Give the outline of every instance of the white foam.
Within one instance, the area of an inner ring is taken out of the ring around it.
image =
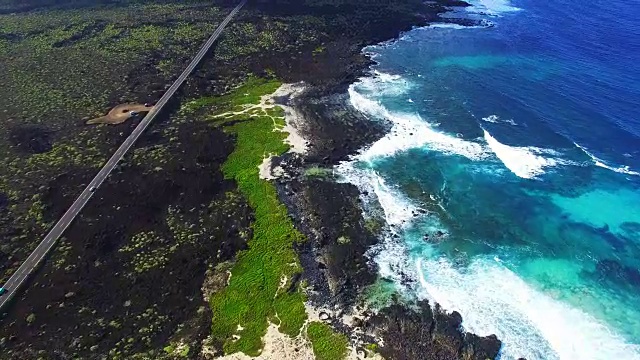
[[[516,126],[517,124],[513,119],[509,119],[505,120],[501,119],[499,116],[495,115],[490,115],[486,117],[483,117],[482,119],[483,121],[491,123],[505,123]]]
[[[376,70],[372,71],[375,75],[377,80],[384,83],[391,83],[398,82],[400,81],[404,83],[404,81],[400,75],[394,74],[390,74],[386,73]]]
[[[482,13],[490,15],[498,16],[503,13],[520,11],[523,9],[513,6],[509,0],[472,0],[468,2],[473,5],[466,10],[473,13]]]
[[[486,122],[495,123],[499,123],[499,117],[496,115],[490,115],[487,117],[483,117],[482,120]]]
[[[596,166],[610,170],[618,173],[636,176],[640,176],[640,172],[635,171],[631,170],[629,166],[621,166],[617,167],[606,164],[604,160],[600,159],[594,155],[585,148],[574,142],[575,145],[591,158]]]
[[[466,140],[437,131],[417,114],[400,113],[390,112],[379,102],[368,98],[359,93],[353,84],[349,89],[351,105],[363,113],[375,117],[390,120],[393,126],[390,132],[381,139],[360,153],[358,158],[363,161],[372,161],[377,158],[388,157],[400,152],[415,148],[426,148],[451,155],[459,155],[474,160],[486,158],[489,154],[486,148],[481,144]]]
[[[420,283],[425,291],[424,295],[439,303],[448,310],[455,310],[461,313],[465,329],[480,335],[496,334],[503,342],[501,359],[514,359],[524,357],[530,360],[574,359],[587,360],[604,360],[619,359],[636,360],[640,359],[640,346],[628,343],[621,337],[586,313],[554,299],[534,289],[501,263],[490,258],[476,259],[463,271],[454,268],[450,262],[442,258],[435,260],[416,260],[415,264]]]
[[[484,138],[491,149],[507,168],[518,177],[530,179],[536,177],[545,173],[544,168],[551,167],[561,164],[569,164],[566,161],[542,155],[557,155],[557,152],[550,150],[542,149],[534,147],[524,147],[508,146],[497,141],[490,133],[483,129],[484,133]]]
[[[373,170],[368,168],[364,169],[357,167],[357,160],[340,163],[334,170],[340,176],[342,181],[350,183],[357,186],[361,192],[369,195],[362,198],[368,211],[374,208],[366,205],[375,200],[382,210],[387,224],[393,226],[398,226],[402,227],[408,225],[412,219],[414,213],[419,209],[413,203],[396,188],[389,184]]]
[[[398,75],[381,72],[377,70],[373,72],[373,77],[362,78],[357,84],[358,88],[365,93],[373,94],[376,96],[399,96],[404,94],[413,86],[410,82]]]
[[[375,260],[378,266],[378,273],[382,278],[392,280],[398,289],[406,293],[415,293],[417,289],[415,281],[411,282],[407,282],[405,270],[412,268],[407,253],[406,245],[387,236],[382,243],[372,250],[376,253]],[[414,280],[410,276],[408,279]]]
[[[431,28],[452,29],[460,30],[462,29],[481,28],[485,26],[467,26],[451,23],[432,23],[434,24],[429,24],[425,29]]]
[[[375,180],[373,184],[374,190],[379,203],[384,211],[387,224],[394,226],[402,226],[408,224],[417,208],[397,190],[392,188],[387,185],[383,178],[376,174],[374,174]]]

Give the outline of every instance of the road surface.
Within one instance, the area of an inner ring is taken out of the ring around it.
[[[223,21],[195,56],[191,62],[152,109],[148,113],[112,156],[45,237],[42,241],[4,285],[6,291],[0,298],[0,309],[4,308],[10,301],[29,276],[37,267],[54,246],[59,238],[91,198],[96,189],[100,186],[152,121],[167,103],[203,58],[227,25],[237,13],[245,4],[247,0],[242,0]]]

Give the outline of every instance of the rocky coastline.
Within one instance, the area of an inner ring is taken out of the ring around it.
[[[294,99],[285,99],[302,117],[300,132],[307,141],[308,151],[305,155],[290,153],[272,160],[272,166],[284,170],[276,182],[280,198],[287,206],[295,224],[308,239],[297,248],[304,270],[302,278],[308,282],[310,304],[327,316],[325,320],[341,331],[350,336],[360,354],[367,354],[366,344],[378,343],[385,344],[377,347],[375,352],[389,359],[489,359],[497,356],[502,342],[494,336],[481,337],[462,331],[462,318],[457,312],[447,313],[437,304],[430,304],[426,301],[412,301],[400,300],[400,295],[391,295],[391,303],[380,309],[367,309],[362,296],[378,279],[376,266],[367,255],[367,250],[377,243],[383,225],[379,219],[377,224],[363,218],[360,190],[352,184],[337,182],[331,169],[352,154],[383,136],[387,130],[386,124],[371,121],[351,107],[342,89],[345,84],[341,84],[333,95],[323,91],[309,91]]]
[[[8,359],[69,358],[183,358],[210,359],[222,354],[222,344],[202,345],[211,328],[210,295],[228,284],[230,264],[238,252],[246,249],[254,216],[245,198],[238,193],[237,184],[223,176],[221,167],[234,148],[235,137],[197,122],[208,114],[180,112],[190,97],[221,95],[241,83],[240,71],[268,77],[266,69],[287,84],[303,82],[306,90],[294,97],[285,96],[273,99],[294,109],[300,120],[294,125],[305,142],[305,153],[291,152],[272,158],[269,166],[279,199],[287,208],[294,225],[308,240],[295,246],[303,271],[288,282],[288,291],[303,286],[307,291],[309,308],[317,313],[317,318],[351,339],[353,357],[383,357],[387,359],[484,359],[497,357],[501,342],[494,336],[480,337],[463,332],[459,313],[447,313],[434,304],[422,302],[407,304],[397,298],[375,312],[362,304],[362,293],[378,280],[375,266],[367,256],[367,250],[377,242],[383,223],[363,219],[359,190],[353,185],[336,182],[331,168],[384,135],[389,126],[371,121],[348,105],[347,87],[366,73],[372,62],[361,51],[364,46],[395,38],[403,31],[435,21],[450,6],[465,6],[462,1],[446,0],[426,4],[416,0],[378,2],[340,1],[334,6],[312,1],[261,1],[251,2],[238,22],[257,23],[299,16],[317,17],[324,21],[322,46],[311,40],[293,49],[241,57],[210,59],[182,91],[185,95],[142,140],[141,148],[172,153],[170,160],[145,167],[133,157],[105,185],[105,190],[70,229],[51,260],[40,271],[12,309],[1,319],[0,348]],[[68,168],[42,185],[45,221],[54,221],[94,172],[79,160],[77,168]],[[143,65],[126,76],[130,94],[161,93],[161,81]],[[102,136],[109,139],[103,150],[107,154],[136,124],[129,122],[103,130]],[[8,263],[16,263],[20,257],[2,254]],[[45,153],[60,139],[48,138]],[[0,211],[9,202],[0,191]],[[24,9],[50,6],[50,1],[40,5],[35,2]],[[127,243],[132,238],[146,251]],[[209,230],[192,234],[197,226]],[[224,8],[233,2],[217,1]],[[210,239],[225,239],[212,246]],[[297,41],[297,33],[284,40]],[[174,239],[183,239],[175,249]],[[125,99],[112,95],[113,102]]]

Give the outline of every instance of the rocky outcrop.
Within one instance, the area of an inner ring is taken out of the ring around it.
[[[433,307],[426,301],[420,301],[415,309],[396,304],[382,310],[368,321],[366,327],[368,331],[383,339],[384,346],[380,347],[378,351],[384,358],[402,360],[406,359],[445,360],[453,359],[476,360],[495,359],[501,347],[501,341],[494,335],[483,337],[468,333],[461,328],[462,318],[458,312],[446,313],[437,305]]]
[[[313,304],[324,309],[334,309],[336,316],[331,325],[343,333],[364,334],[357,344],[366,343],[368,335],[370,343],[378,343],[373,337],[383,340],[378,352],[386,359],[451,359],[478,360],[495,359],[502,343],[494,336],[481,337],[464,331],[461,327],[463,317],[457,312],[449,313],[422,300],[414,307],[402,304],[391,305],[374,315],[361,316],[351,325],[340,321],[340,315],[358,302],[358,296],[377,279],[377,268],[365,253],[377,243],[382,224],[369,224],[363,217],[359,191],[354,185],[337,182],[330,169],[336,164],[382,136],[387,129],[384,122],[372,122],[350,106],[345,95],[327,94],[325,88],[311,86],[307,93],[297,98],[293,105],[304,119],[300,130],[308,141],[308,152],[304,156],[289,154],[273,160],[273,166],[283,169],[283,175],[276,182],[281,200],[286,204],[297,227],[305,234],[307,241],[299,245],[298,251],[304,270],[303,277],[310,286],[309,298]],[[446,233],[429,234],[433,241],[440,241]]]

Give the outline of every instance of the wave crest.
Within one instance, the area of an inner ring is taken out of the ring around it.
[[[530,359],[585,359],[598,360],[621,359],[640,360],[640,347],[629,343],[585,312],[567,305],[533,288],[496,259],[482,258],[474,261],[464,272],[457,269],[446,259],[416,260],[415,264],[419,279],[427,294],[446,308],[459,311],[463,317],[463,326],[469,331],[482,335],[496,334],[503,342],[502,359],[513,359],[523,357]]]
[[[367,92],[374,93],[378,91],[383,91],[384,86],[380,86],[380,81],[364,80],[351,86],[348,90],[352,106],[364,114],[378,118],[389,120],[392,124],[392,129],[387,135],[363,151],[356,157],[360,160],[370,162],[377,158],[388,157],[400,152],[416,148],[426,148],[447,154],[463,156],[473,160],[485,159],[489,154],[486,148],[481,144],[469,141],[437,131],[428,123],[422,119],[420,115],[396,112],[391,112],[379,102],[361,94],[358,90],[363,89]],[[397,84],[399,80],[395,78],[391,80]]]
[[[603,160],[597,157],[590,152],[585,148],[574,142],[574,144],[586,154],[590,157],[596,166],[610,170],[618,173],[635,176],[640,176],[640,172],[635,171],[631,170],[629,166],[619,166],[617,167],[609,165]]]
[[[542,149],[535,147],[519,147],[506,145],[499,142],[487,131],[483,129],[485,140],[498,159],[513,173],[519,177],[529,179],[535,178],[545,173],[545,168],[549,167],[553,167],[557,165],[566,165],[570,163],[566,161],[558,158],[551,157],[548,155],[558,155],[558,153],[552,150]]]

